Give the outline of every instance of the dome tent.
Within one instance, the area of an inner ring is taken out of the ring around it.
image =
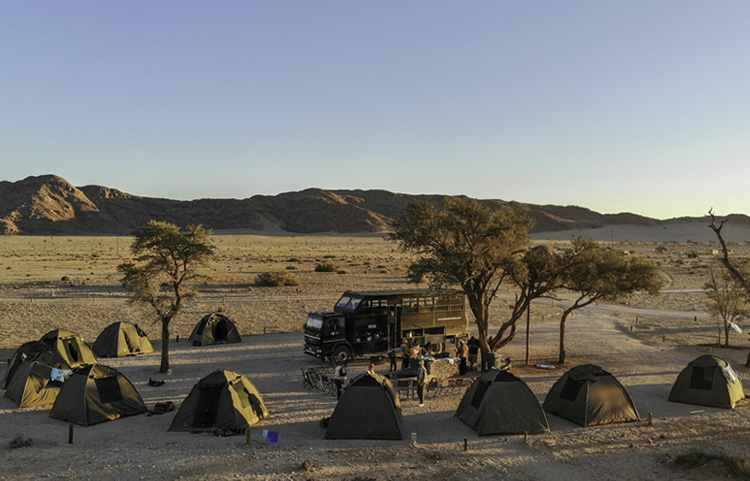
[[[629,394],[614,376],[600,367],[592,364],[573,367],[556,381],[545,398],[543,405],[545,411],[583,426],[589,426],[622,422],[637,421],[639,416],[635,406]]]
[[[145,413],[147,409],[139,393],[129,380],[121,373],[115,369],[101,364],[94,364],[77,368],[64,384],[59,393],[50,413],[51,418],[57,419],[81,425],[87,426],[123,417]]]
[[[84,364],[93,364],[97,362],[96,358],[90,347],[84,342],[82,338],[73,332],[61,329],[57,329],[49,332],[42,337],[40,341],[46,344],[51,349],[57,351],[66,363],[72,367],[75,367]]]
[[[482,374],[466,391],[456,411],[455,415],[480,435],[505,434],[535,434],[549,432],[549,427],[546,416],[534,394],[522,380],[507,371],[499,370],[491,370]]]
[[[324,439],[375,439],[398,440],[403,439],[401,424],[401,410],[399,398],[392,383],[386,378],[377,374],[364,373],[354,378],[345,388],[328,423]]]
[[[204,346],[216,344],[233,343],[241,342],[241,338],[234,324],[228,317],[218,313],[213,313],[203,317],[196,325],[188,341],[197,346]]]
[[[130,355],[154,353],[154,349],[145,332],[140,329],[137,325],[124,321],[120,321],[111,324],[102,331],[93,344],[92,349],[96,356],[103,357],[122,357]]]
[[[734,409],[736,402],[745,398],[742,384],[733,368],[723,359],[717,356],[709,355],[702,355],[689,363],[679,374],[670,392],[668,401],[698,405]]]
[[[236,372],[227,370],[217,370],[200,380],[193,388],[181,405],[170,426],[169,431],[197,432],[218,429],[224,434],[240,434],[248,427],[255,424],[268,415],[268,411],[263,400],[262,396],[253,383],[245,376]]]
[[[30,357],[19,363],[13,377],[9,382],[5,396],[15,402],[20,407],[34,407],[52,405],[55,401],[63,384],[62,380],[53,379],[52,370],[68,370],[69,367],[56,352],[46,351]]]
[[[7,365],[5,376],[3,380],[2,389],[5,390],[8,386],[15,373],[22,363],[28,360],[33,359],[43,353],[51,352],[51,348],[47,344],[40,341],[31,341],[23,344],[16,350]]]

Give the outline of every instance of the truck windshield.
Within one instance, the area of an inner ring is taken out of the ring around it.
[[[337,303],[336,307],[353,310],[355,310],[361,301],[361,298],[355,297],[346,296],[342,296]]]
[[[307,320],[306,325],[307,328],[316,329],[314,330],[319,330],[322,328],[323,322],[322,318],[318,318],[310,316]]]

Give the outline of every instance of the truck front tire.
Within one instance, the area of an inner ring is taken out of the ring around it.
[[[347,362],[351,361],[353,357],[352,350],[348,346],[344,345],[339,345],[334,349],[332,353],[331,358],[333,362],[337,362],[341,361],[343,362]]]

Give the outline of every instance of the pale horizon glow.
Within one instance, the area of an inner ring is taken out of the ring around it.
[[[69,2],[11,2],[0,5],[1,79],[0,153],[3,166],[1,180],[14,182],[32,175],[57,174],[77,186],[102,185],[136,195],[186,200],[204,198],[245,198],[313,188],[380,190],[412,194],[456,194],[542,205],[575,205],[603,213],[629,212],[659,219],[704,216],[712,207],[716,214],[750,213],[750,196],[745,194],[750,172],[750,55],[750,3],[738,0],[714,2],[599,2],[433,1],[333,2],[224,1],[104,2],[73,0]]]

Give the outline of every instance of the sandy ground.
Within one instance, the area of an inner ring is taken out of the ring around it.
[[[175,323],[172,332],[183,340],[170,343],[173,375],[158,376],[159,354],[103,361],[123,372],[135,385],[149,407],[160,401],[181,402],[197,381],[216,369],[232,369],[247,375],[263,394],[271,415],[252,428],[250,446],[244,436],[227,437],[167,432],[174,413],[156,416],[136,416],[85,428],[76,425],[73,444],[68,444],[68,424],[49,418],[49,409],[17,409],[9,399],[0,397],[0,480],[73,479],[217,480],[232,479],[350,480],[479,479],[557,480],[602,479],[737,479],[720,461],[689,470],[673,462],[678,456],[694,451],[740,459],[750,458],[750,400],[742,401],[734,411],[666,402],[667,395],[679,371],[692,359],[708,351],[722,356],[734,366],[750,393],[750,370],[744,367],[748,344],[745,334],[731,339],[739,348],[710,347],[717,339],[716,323],[701,311],[703,300],[694,290],[700,284],[706,258],[695,260],[682,254],[690,250],[711,251],[710,245],[675,245],[656,258],[651,244],[621,245],[661,263],[668,292],[658,300],[635,298],[625,304],[593,306],[574,316],[567,330],[568,364],[548,370],[534,367],[539,363],[551,363],[557,358],[557,314],[565,300],[539,301],[532,311],[529,366],[525,366],[525,330],[500,354],[514,359],[513,372],[527,382],[541,403],[552,384],[571,366],[592,362],[615,374],[631,393],[643,422],[584,428],[550,415],[551,433],[542,435],[481,437],[453,416],[462,393],[429,399],[421,409],[413,399],[402,401],[404,441],[325,441],[319,421],[333,412],[336,398],[304,389],[300,369],[319,364],[302,353],[301,325],[307,311],[328,309],[344,288],[402,288],[404,256],[379,238],[264,238],[249,236],[219,237],[220,259],[214,267],[215,283],[203,287],[202,293]],[[19,344],[60,326],[78,331],[90,342],[109,323],[122,318],[140,323],[155,340],[158,330],[141,310],[125,303],[113,267],[127,255],[125,238],[2,238],[0,265],[0,359],[6,359]],[[201,315],[220,306],[237,322],[243,335],[242,344],[197,348],[183,342]],[[254,274],[290,267],[301,282],[297,287],[274,289],[251,286]],[[314,273],[314,263],[327,259],[341,264],[341,273]],[[279,444],[269,444],[262,438],[262,430],[279,431]],[[12,449],[11,441],[19,436],[33,441],[32,446]],[[496,300],[493,315],[500,320],[505,302]],[[162,387],[147,386],[150,376],[166,380]],[[350,371],[365,371],[365,363],[359,362]],[[653,427],[644,421],[653,414]]]

